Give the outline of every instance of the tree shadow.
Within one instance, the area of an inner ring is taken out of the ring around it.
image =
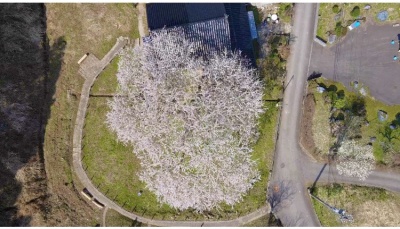
[[[2,31],[0,51],[0,89],[1,93],[0,102],[0,144],[2,148],[0,155],[0,226],[30,226],[34,215],[39,214],[44,221],[51,207],[48,203],[47,178],[44,166],[44,156],[43,147],[45,128],[50,112],[50,107],[54,102],[52,98],[55,92],[55,86],[59,76],[66,43],[60,38],[50,47],[46,33],[47,27],[46,9],[44,4],[28,3],[30,4],[11,3],[9,4],[0,4],[0,30]]]
[[[268,192],[267,200],[270,205],[272,214],[273,213],[275,213],[279,211],[283,205],[289,204],[291,202],[296,191],[293,188],[292,182],[290,181],[280,181],[273,184],[269,187]]]
[[[313,71],[313,73],[309,75],[309,78],[308,76],[307,81],[311,80],[316,79],[322,76],[322,73]]]

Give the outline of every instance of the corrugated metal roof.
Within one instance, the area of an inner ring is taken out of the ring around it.
[[[153,3],[151,4],[146,4],[147,14],[148,26],[150,30],[154,30],[159,29],[164,27],[171,27],[191,23],[213,19],[223,17],[225,13],[224,5],[220,3]]]
[[[249,20],[245,4],[243,3],[154,3],[146,5],[147,9],[147,15],[149,30],[154,31],[165,27],[168,29],[178,26],[184,28],[185,37],[198,45],[199,54],[203,55],[208,53],[212,50],[222,50],[225,48],[232,51],[241,50],[243,56],[251,60],[251,64],[255,65],[250,28]],[[228,20],[224,17],[228,14]],[[200,48],[200,44],[204,46]]]
[[[221,51],[225,49],[231,50],[231,42],[228,22],[227,17],[222,17],[220,18],[214,19],[201,22],[192,23],[181,25],[178,27],[166,28],[166,30],[171,30],[182,29],[185,37],[187,39],[195,44],[196,54],[202,56],[209,54],[216,51]],[[160,30],[155,30],[152,32],[156,32]]]

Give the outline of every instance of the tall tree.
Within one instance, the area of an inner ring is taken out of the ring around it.
[[[357,177],[361,180],[365,180],[369,175],[375,166],[375,162],[373,154],[373,150],[372,146],[368,145],[361,145],[354,140],[345,140],[342,144],[338,150],[339,161],[338,162],[337,167],[339,174],[342,174],[346,176]]]
[[[194,45],[184,38],[180,30],[166,32],[152,33],[152,41],[139,47],[127,49],[121,54],[118,73],[119,93],[125,95],[116,97],[109,103],[111,109],[107,116],[108,126],[117,133],[118,139],[124,143],[133,145],[135,153],[141,161],[142,170],[139,175],[140,180],[146,183],[148,188],[156,194],[159,200],[181,210],[192,208],[199,211],[210,210],[222,202],[232,205],[242,200],[244,194],[259,177],[255,162],[250,158],[252,151],[251,147],[257,138],[257,121],[262,111],[262,84],[256,76],[254,69],[249,68],[248,62],[241,59],[240,54],[226,51],[219,54],[215,52],[207,56],[207,60],[196,57]]]

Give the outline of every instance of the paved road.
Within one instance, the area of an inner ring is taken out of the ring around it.
[[[303,173],[305,181],[310,185],[318,178],[318,183],[340,183],[355,184],[365,186],[378,187],[383,188],[390,191],[396,192],[400,192],[400,175],[396,173],[388,172],[374,171],[370,174],[366,180],[362,181],[357,178],[351,177],[347,177],[339,175],[337,170],[335,166],[329,167],[331,166],[325,164],[312,162],[303,154],[302,157],[302,163],[304,168]]]
[[[342,176],[338,174],[336,168],[313,161],[302,151],[299,145],[299,134],[300,120],[302,112],[302,104],[306,83],[306,79],[312,70],[313,66],[318,66],[319,61],[315,59],[315,54],[311,60],[312,49],[323,49],[319,46],[313,47],[313,32],[315,21],[315,15],[317,4],[296,4],[293,31],[293,35],[297,37],[295,41],[292,45],[292,52],[287,67],[287,74],[285,94],[284,97],[277,144],[277,150],[275,154],[273,172],[269,192],[286,192],[291,194],[284,196],[277,208],[273,210],[285,226],[321,226],[319,221],[314,211],[306,188],[312,185],[318,177],[318,183],[345,183],[384,188],[391,191],[400,192],[400,175],[393,173],[374,171],[365,181],[361,181],[357,178]],[[326,52],[325,60],[331,58],[333,61],[326,61],[326,66],[334,66],[334,57]]]
[[[342,177],[338,175],[336,169],[313,162],[303,153],[298,143],[300,122],[303,97],[313,45],[313,32],[315,20],[316,4],[296,4],[293,30],[293,34],[297,37],[292,49],[292,53],[288,63],[288,72],[286,86],[279,130],[279,134],[275,156],[271,183],[272,187],[281,183],[286,184],[292,194],[281,202],[276,213],[285,226],[321,226],[311,204],[310,198],[305,186],[312,183],[320,173],[319,182],[329,182],[348,183],[380,187],[393,191],[400,192],[400,178],[398,174],[373,172],[367,180],[362,182],[355,178]],[[230,221],[164,221],[148,219],[126,211],[104,195],[93,185],[82,167],[81,154],[82,131],[90,90],[97,76],[108,62],[112,59],[121,47],[122,43],[118,43],[106,57],[101,60],[98,68],[91,69],[93,74],[86,76],[82,90],[74,132],[73,143],[73,167],[78,177],[82,183],[98,201],[104,204],[107,208],[111,208],[132,219],[156,226],[240,226],[269,213],[269,207],[264,207],[248,215]]]
[[[392,60],[394,55],[398,55],[399,44],[391,45],[389,41],[398,39],[397,37],[400,33],[400,29],[389,24],[385,25],[375,25],[367,22],[362,24],[359,28],[349,31],[342,41],[337,43],[330,48],[317,45],[313,48],[310,70],[322,73],[324,77],[341,82],[350,89],[350,82],[356,80],[368,86],[370,92],[373,97],[390,105],[400,104],[400,95],[399,91],[400,87],[400,63]]]
[[[298,141],[299,135],[300,120],[302,112],[302,103],[305,86],[308,75],[308,68],[312,46],[315,20],[315,15],[317,4],[295,4],[294,24],[292,30],[292,34],[296,37],[291,49],[291,56],[288,61],[287,70],[287,80],[282,109],[277,146],[277,150],[275,154],[272,178],[270,185],[275,186],[283,182],[288,185],[288,188],[293,194],[281,203],[281,208],[276,214],[282,221],[285,226],[321,226],[312,207],[302,174],[301,151]],[[270,188],[269,191],[275,190]]]

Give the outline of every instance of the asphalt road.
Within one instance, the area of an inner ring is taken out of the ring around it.
[[[291,195],[283,199],[275,211],[277,215],[285,226],[320,226],[319,221],[313,209],[302,172],[303,168],[302,163],[302,152],[299,145],[299,130],[302,111],[302,104],[306,81],[308,76],[308,69],[310,61],[310,55],[312,51],[314,26],[315,22],[315,15],[317,4],[296,4],[293,22],[292,35],[295,35],[295,40],[291,47],[291,55],[288,61],[286,86],[282,108],[277,145],[275,156],[271,182],[269,191],[274,191],[280,184],[284,183]],[[278,190],[283,192],[285,190]]]
[[[393,61],[394,55],[400,56],[399,50],[399,45],[397,42],[400,31],[399,27],[394,27],[390,24],[384,25],[375,25],[368,22],[351,31],[348,31],[347,35],[340,41],[331,47],[323,47],[317,44],[313,49],[310,70],[322,73],[324,77],[341,82],[350,89],[350,82],[356,80],[366,85],[369,89],[372,96],[379,100],[391,105],[400,104],[400,65],[399,61]],[[391,40],[397,41],[394,45],[389,44]]]
[[[346,40],[339,44],[336,48],[324,49],[313,42],[313,26],[315,22],[315,15],[317,4],[296,4],[293,28],[292,32],[296,39],[291,48],[292,52],[288,62],[287,69],[286,86],[281,115],[278,140],[269,192],[273,193],[286,192],[277,207],[272,209],[285,226],[321,226],[312,206],[307,189],[315,182],[322,183],[344,183],[383,188],[395,192],[400,192],[400,176],[394,173],[377,171],[373,171],[367,179],[363,181],[353,177],[347,177],[339,175],[335,167],[312,161],[302,150],[299,144],[299,130],[302,111],[302,103],[305,90],[307,77],[314,71],[322,72],[319,69],[324,69],[323,74],[330,78],[348,83],[352,80],[361,80],[354,75],[359,75],[370,88],[372,94],[385,102],[393,104],[399,93],[391,90],[397,89],[397,83],[391,83],[398,74],[400,65],[384,58],[393,52],[393,48],[385,41],[389,39],[381,36],[376,44],[378,38],[367,38],[360,43],[361,36],[367,34],[366,30],[361,29],[353,34],[348,35]],[[388,34],[393,30],[387,26],[379,30],[371,32],[378,35],[384,31]],[[378,50],[371,56],[366,56],[373,46]],[[382,76],[382,68],[387,69],[387,74]],[[382,51],[378,46],[383,46],[384,42],[386,48]],[[384,85],[383,81],[387,81],[392,86]],[[382,57],[377,56],[377,51],[381,51]]]
[[[299,144],[299,130],[302,111],[302,103],[311,60],[311,55],[313,47],[313,32],[315,21],[315,15],[317,4],[296,4],[292,34],[296,37],[292,47],[292,53],[288,61],[286,86],[281,114],[277,147],[274,159],[274,164],[269,191],[285,191],[290,195],[281,195],[284,197],[273,210],[285,226],[321,226],[312,206],[307,188],[311,184],[318,178],[318,182],[325,183],[347,183],[378,187],[384,188],[391,191],[400,192],[400,175],[375,171],[363,182],[356,178],[352,178],[340,176],[335,168],[311,161],[302,151]],[[82,131],[90,89],[97,75],[97,74],[86,78],[82,91],[80,101],[74,132],[73,165],[76,174],[82,183],[98,201],[104,204],[107,208],[111,208],[128,217],[151,225],[164,226],[235,226],[242,225],[266,214],[269,209],[264,207],[247,215],[233,220],[223,221],[165,221],[148,219],[129,212],[117,205],[113,200],[109,199],[96,188],[91,182],[82,166],[81,157],[81,149]]]
[[[400,192],[400,178],[399,174],[395,173],[388,172],[374,171],[368,176],[366,180],[362,181],[357,178],[353,177],[348,177],[339,175],[337,170],[335,166],[331,166],[320,163],[311,162],[303,153],[302,164],[305,169],[303,171],[303,175],[306,182],[309,186],[316,181],[319,183],[340,183],[355,184],[363,186],[378,187],[383,188],[390,191],[396,192]]]

